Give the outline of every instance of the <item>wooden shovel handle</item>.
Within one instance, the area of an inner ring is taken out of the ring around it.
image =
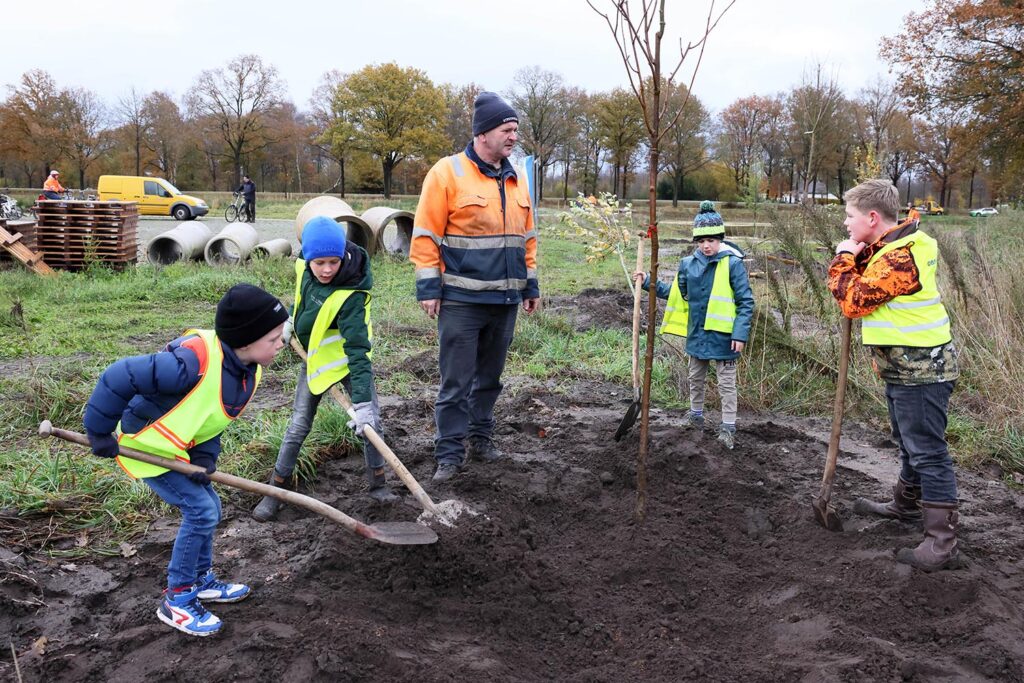
[[[374,445],[398,476],[403,483],[420,503],[423,508],[435,515],[439,514],[436,506],[422,487],[397,456],[371,426],[367,425],[363,431],[369,441]],[[351,418],[355,419],[355,413],[353,405],[347,393],[337,385],[332,385],[329,390],[330,395],[341,405]],[[306,352],[293,335],[290,342],[293,351],[306,361]]]
[[[640,383],[639,372],[639,338],[640,326],[641,294],[642,286],[634,281],[634,304],[632,326],[632,376],[635,398],[639,398]],[[640,272],[643,268],[643,239],[638,237],[637,242],[637,252],[635,272]]]
[[[373,528],[314,498],[292,491],[221,472],[216,471],[208,476],[211,481],[261,495],[273,497],[294,505],[308,509],[341,524],[358,535],[380,541],[380,534]],[[174,459],[157,456],[124,446],[118,446],[121,456],[188,475],[197,472],[206,472],[204,468]],[[49,420],[44,420],[39,427],[39,436],[44,437],[54,436],[70,442],[86,446],[90,446],[87,435],[76,432],[53,427]]]
[[[841,346],[832,425],[825,467],[819,497],[826,501],[830,499],[837,462],[845,403],[845,395],[847,383],[852,332],[852,320],[843,315],[841,323]]]

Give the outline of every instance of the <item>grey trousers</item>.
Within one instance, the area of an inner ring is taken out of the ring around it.
[[[323,395],[315,395],[310,392],[306,378],[306,366],[304,362],[300,367],[292,415],[281,444],[274,470],[276,475],[283,479],[288,479],[293,473],[301,446],[311,430],[314,417]],[[368,469],[379,469],[385,465],[384,458],[364,436],[363,441],[364,460]],[[371,385],[371,399],[376,425],[380,423],[378,400],[375,386]],[[346,376],[341,383],[348,392],[351,388],[350,377]]]
[[[703,411],[705,402],[705,385],[710,363],[715,362],[719,394],[721,398],[721,408],[722,422],[728,424],[736,424],[738,396],[737,391],[737,365],[736,360],[720,360],[712,361],[689,356],[688,375],[690,399],[690,410],[695,411]]]

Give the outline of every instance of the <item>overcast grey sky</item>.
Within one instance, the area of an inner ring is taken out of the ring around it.
[[[516,70],[535,65],[560,73],[567,83],[594,92],[627,85],[625,72],[606,24],[581,0],[518,0],[506,3],[477,0],[371,0],[323,2],[308,0],[247,0],[239,2],[192,0],[91,0],[87,3],[38,5],[22,0],[5,0],[2,13],[6,26],[0,70],[0,84],[11,85],[29,68],[48,70],[59,86],[86,86],[112,105],[133,86],[139,91],[166,90],[180,99],[202,70],[220,67],[239,54],[255,53],[277,68],[295,104],[302,110],[327,70],[354,71],[370,63],[394,62],[424,70],[434,82],[477,83],[502,93],[511,87]],[[899,32],[904,14],[926,8],[928,0],[738,0],[713,33],[693,90],[715,112],[740,97],[788,90],[821,61],[851,96],[888,71],[877,55],[880,37]],[[693,40],[698,35],[709,5],[708,0],[668,0],[666,55],[672,55],[680,38]],[[608,5],[608,0],[593,0],[596,6]]]

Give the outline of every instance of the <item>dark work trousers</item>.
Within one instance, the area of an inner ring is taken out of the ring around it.
[[[247,222],[252,223],[254,222],[256,217],[255,208],[255,199],[250,200],[246,198],[245,203],[245,209],[247,213],[248,217]]]
[[[492,438],[494,429],[494,406],[502,389],[501,378],[508,350],[513,337],[518,308],[516,304],[471,304],[459,302],[442,301],[438,319],[440,386],[435,408],[435,458],[439,464],[462,464],[465,459],[464,439],[476,437]]]
[[[957,486],[952,462],[945,437],[948,404],[955,382],[941,382],[922,385],[906,385],[886,384],[885,392],[893,435],[898,445],[901,464],[901,478],[912,485],[919,485],[922,490],[921,501],[927,502],[957,503]]]

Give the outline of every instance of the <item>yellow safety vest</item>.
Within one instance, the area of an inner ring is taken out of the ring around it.
[[[871,257],[868,266],[884,254],[895,249],[908,246],[919,272],[921,288],[917,293],[898,296],[862,318],[862,337],[864,345],[881,346],[933,347],[951,342],[951,332],[949,318],[938,291],[936,277],[938,250],[936,241],[925,233],[919,231],[886,245]]]
[[[200,378],[196,386],[169,411],[158,419],[135,434],[122,433],[120,423],[117,427],[119,444],[166,458],[190,462],[189,449],[218,435],[235,419],[228,414],[223,404],[222,383],[223,351],[214,331],[189,329],[184,333],[198,335],[181,343],[196,353],[200,364],[199,370]],[[158,476],[169,470],[118,455],[117,461],[132,478],[146,478]],[[256,373],[256,387],[260,380],[263,368],[258,367]]]
[[[370,292],[366,290],[345,290],[339,289],[332,293],[320,308],[311,331],[307,351],[306,374],[308,387],[313,395],[320,395],[349,374],[348,359],[344,348],[345,340],[337,326],[333,327],[339,312],[347,299],[355,292],[360,291],[366,293],[366,304],[364,310],[364,319],[368,332],[368,339],[372,340],[372,324],[370,318]],[[297,258],[295,267],[296,273],[296,287],[293,320],[298,311],[301,298],[301,287],[303,275],[306,269],[306,261]],[[366,356],[372,359],[372,349]]]
[[[725,255],[717,263],[703,329],[729,334],[733,331],[736,312],[735,299],[729,276],[729,256]],[[673,279],[662,325],[660,329],[660,334],[670,334],[686,337],[688,333],[688,301],[682,297],[677,276]]]

